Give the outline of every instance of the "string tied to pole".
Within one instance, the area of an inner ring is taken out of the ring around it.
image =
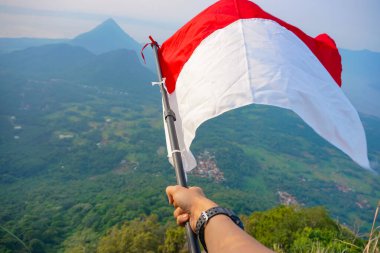
[[[148,48],[149,44],[151,47],[156,46],[158,48],[160,48],[159,44],[155,41],[151,35],[150,34],[149,38],[151,42],[146,43],[141,50],[141,53],[140,51],[143,60],[144,62],[144,64],[146,64],[146,60],[143,52],[147,46]]]

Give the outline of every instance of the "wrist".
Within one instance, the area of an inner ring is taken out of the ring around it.
[[[192,219],[191,226],[193,230],[194,231],[195,231],[196,223],[201,215],[202,212],[206,210],[209,210],[210,208],[218,206],[216,203],[204,197],[197,199],[194,205],[193,204],[193,208],[191,211],[191,221]]]
[[[216,220],[222,216],[222,220],[227,218],[238,226],[242,229],[244,230],[244,227],[242,222],[238,216],[232,211],[228,209],[222,207],[216,206],[202,212],[201,215],[197,221],[195,229],[195,233],[196,233],[205,250],[207,251],[206,243],[205,242],[205,230],[206,226],[210,220]],[[217,217],[216,219],[213,217]]]

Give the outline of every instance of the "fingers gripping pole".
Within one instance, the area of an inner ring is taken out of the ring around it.
[[[149,38],[151,41],[150,45],[151,45],[154,52],[156,62],[157,72],[158,77],[159,81],[151,83],[154,85],[159,85],[162,97],[165,121],[167,128],[170,141],[170,145],[172,152],[173,164],[176,172],[177,184],[182,186],[187,187],[186,175],[184,171],[182,160],[181,153],[176,132],[174,121],[176,120],[174,112],[171,109],[169,104],[167,91],[165,85],[165,80],[162,76],[161,68],[159,63],[158,54],[159,45],[150,35]],[[190,253],[200,253],[200,249],[198,241],[196,236],[193,232],[188,221],[185,226],[186,228],[187,240]]]

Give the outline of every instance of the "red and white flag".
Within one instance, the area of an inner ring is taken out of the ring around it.
[[[159,51],[159,60],[165,80],[171,106],[176,115],[176,126],[185,169],[189,171],[196,166],[196,162],[190,150],[190,146],[195,136],[196,129],[205,121],[232,109],[255,103],[276,106],[292,110],[297,114],[322,137],[344,152],[362,167],[370,169],[367,153],[367,147],[365,133],[357,112],[341,90],[341,58],[334,41],[326,34],[322,34],[313,39],[297,28],[267,13],[251,1],[245,0],[221,0],[199,14],[163,43]]]

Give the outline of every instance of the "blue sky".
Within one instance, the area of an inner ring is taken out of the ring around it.
[[[72,38],[81,33],[89,30],[108,18],[113,18],[120,24],[122,28],[139,42],[145,42],[148,35],[152,34],[158,41],[162,42],[196,14],[208,6],[215,2],[215,0],[197,0],[193,1],[187,0],[139,0],[135,1],[129,0],[6,0],[0,0],[0,37],[32,37],[55,38]],[[357,50],[364,49],[380,52],[380,0],[320,0],[316,1],[298,0],[256,0],[255,2],[268,12],[300,28],[313,37],[325,32],[334,38],[339,47]]]

